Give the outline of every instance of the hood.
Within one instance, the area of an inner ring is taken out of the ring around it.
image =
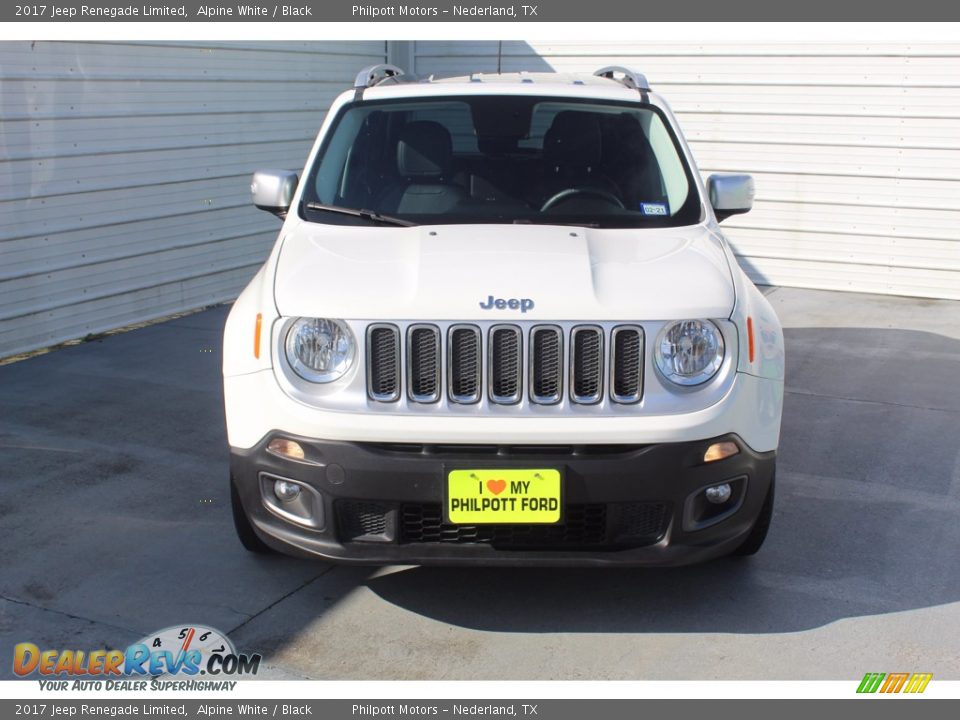
[[[314,224],[297,220],[287,229],[277,265],[275,289],[277,307],[283,316],[313,316],[360,320],[552,320],[633,321],[729,316],[735,302],[730,270],[719,240],[702,226],[655,229],[594,229],[532,225],[465,225],[401,227],[351,227]]]

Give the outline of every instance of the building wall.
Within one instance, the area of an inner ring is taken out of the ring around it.
[[[300,169],[332,98],[351,84],[359,67],[386,60],[385,42],[188,43],[32,42],[0,42],[0,357],[141,321],[234,298],[265,258],[280,226],[277,219],[250,206],[249,175],[260,167]]]
[[[634,44],[503,42],[500,63],[502,71],[543,70],[590,72],[609,64],[631,65],[644,72],[655,90],[662,92],[677,114],[704,177],[713,172],[748,172],[755,176],[758,200],[752,213],[728,219],[723,226],[744,267],[756,282],[790,286],[960,299],[960,44],[942,45],[779,44],[741,43],[661,44],[646,38]],[[446,75],[497,71],[498,42],[417,42],[410,53],[416,73]]]
[[[299,169],[329,104],[364,65],[390,59],[421,75],[497,71],[497,42],[356,42],[215,43],[35,42],[0,42],[0,357],[233,298],[257,269],[275,238],[279,222],[249,205],[248,175],[260,166]],[[717,171],[750,171],[758,181],[755,211],[723,223],[744,267],[758,283],[960,299],[960,45],[740,44],[668,45],[645,41],[637,44],[504,42],[499,63],[502,70],[592,71],[606,64],[637,65],[675,108],[704,175]]]

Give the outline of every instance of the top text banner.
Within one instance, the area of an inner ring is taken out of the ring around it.
[[[692,21],[709,22],[732,21],[950,21],[960,19],[960,3],[937,0],[913,0],[907,3],[891,0],[808,0],[802,3],[773,0],[689,0],[679,3],[645,0],[527,0],[520,4],[494,4],[427,0],[413,4],[377,1],[299,0],[289,3],[264,2],[228,3],[221,0],[171,0],[167,2],[124,2],[120,0],[42,0],[33,4],[4,4],[0,8],[0,22],[382,22],[615,22]]]

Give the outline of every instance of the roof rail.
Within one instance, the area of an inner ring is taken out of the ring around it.
[[[603,77],[619,82],[629,88],[645,92],[650,90],[649,84],[644,74],[639,72],[632,68],[621,66],[606,66],[594,72],[594,76]],[[618,80],[615,75],[620,73],[623,77]]]
[[[399,67],[389,64],[378,64],[364,67],[356,76],[354,87],[359,89],[372,87],[387,79],[405,75],[404,71]]]

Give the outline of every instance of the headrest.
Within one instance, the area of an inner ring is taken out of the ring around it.
[[[602,160],[606,165],[633,164],[640,162],[645,162],[650,152],[650,147],[638,118],[633,113],[620,113],[620,114],[604,116],[600,123],[602,135]]]
[[[553,166],[567,165],[590,166],[598,164],[601,158],[601,133],[599,121],[595,114],[577,111],[562,111],[557,114],[544,137],[543,155],[546,162]]]
[[[397,149],[397,163],[399,175],[409,178],[439,178],[448,175],[452,167],[452,140],[449,131],[439,123],[431,121],[415,121],[407,124],[401,128]]]

